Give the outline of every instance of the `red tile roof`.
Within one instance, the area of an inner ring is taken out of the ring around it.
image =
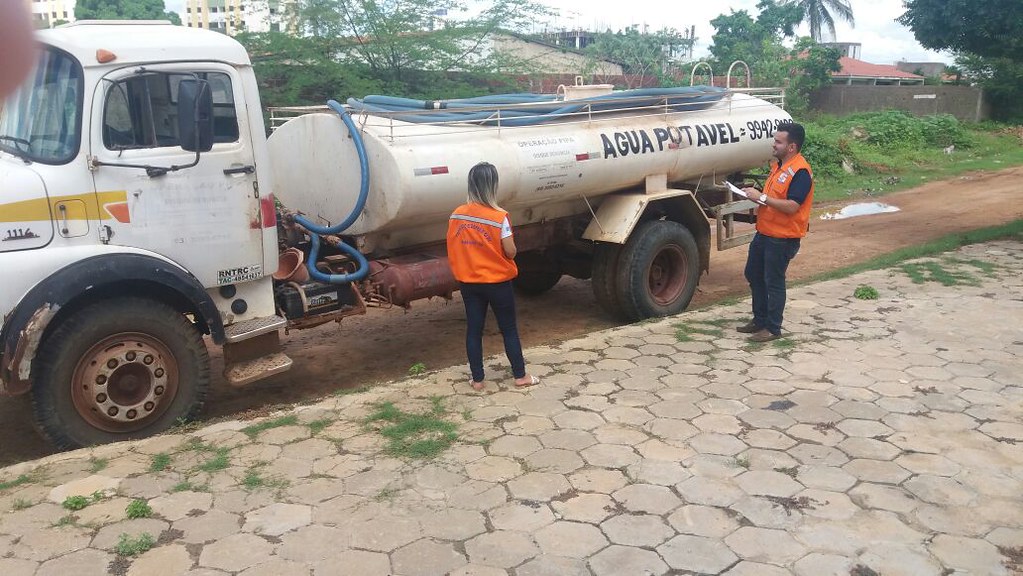
[[[891,65],[884,65],[874,64],[844,56],[838,61],[843,68],[838,72],[833,72],[832,77],[849,77],[888,78],[923,79],[923,76],[902,71]]]

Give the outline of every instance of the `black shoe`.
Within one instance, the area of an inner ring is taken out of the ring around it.
[[[735,331],[742,333],[751,334],[759,331],[763,328],[752,321],[751,321],[746,324],[742,326],[737,327]]]
[[[782,337],[781,333],[777,334],[772,333],[766,329],[761,329],[748,338],[748,341],[756,343],[763,343],[773,341]]]

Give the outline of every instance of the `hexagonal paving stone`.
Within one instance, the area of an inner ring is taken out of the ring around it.
[[[808,489],[797,494],[793,497],[800,503],[807,502],[807,506],[801,510],[805,515],[834,520],[845,520],[853,517],[860,509],[846,494],[813,489]]]
[[[564,557],[583,558],[593,554],[608,545],[607,539],[599,529],[589,524],[564,521],[558,521],[537,531],[534,536],[537,543],[545,554]]]
[[[421,517],[420,522],[424,535],[440,539],[462,541],[486,531],[485,521],[481,513],[470,510],[461,510],[453,508],[446,508],[441,510],[433,511]]]
[[[590,464],[594,466],[609,468],[616,468],[625,467],[639,461],[640,458],[632,448],[626,446],[614,445],[597,445],[586,449],[581,452],[581,456]]]
[[[973,502],[977,495],[974,491],[953,479],[944,477],[927,475],[920,475],[909,480],[903,485],[905,489],[917,496],[920,500],[945,507],[952,506],[965,506]]]
[[[580,559],[559,557],[543,554],[515,569],[516,576],[591,576],[584,561]],[[476,576],[475,572],[472,576]]]
[[[539,440],[546,448],[556,448],[575,451],[582,450],[597,443],[597,441],[591,433],[580,430],[563,429],[550,431],[544,433],[539,436]]]
[[[895,459],[895,462],[904,468],[916,474],[927,474],[937,476],[945,476],[949,477],[954,476],[961,471],[961,466],[942,456],[933,454],[912,453],[902,455]]]
[[[42,563],[34,574],[38,576],[65,576],[70,574],[86,576],[108,574],[108,567],[114,559],[114,555],[91,549],[80,550]]]
[[[319,525],[312,525],[300,529],[283,537],[277,555],[284,559],[305,563],[311,563],[326,559],[335,555],[339,549],[345,549],[350,536],[350,531]]]
[[[488,447],[489,454],[496,456],[517,457],[522,458],[539,450],[543,447],[536,438],[531,436],[523,436],[505,435],[493,441]]]
[[[726,507],[730,505],[743,496],[744,492],[740,489],[730,480],[726,481],[719,479],[706,478],[697,476],[689,479],[677,485],[676,489],[683,497],[687,503]]]
[[[838,429],[848,436],[871,438],[879,436],[884,436],[894,433],[893,429],[877,421],[848,418],[840,422],[836,425]]]
[[[740,527],[739,521],[734,513],[722,508],[697,505],[688,505],[680,507],[668,517],[668,521],[678,533],[715,538],[722,538]]]
[[[465,548],[471,562],[503,568],[510,568],[516,566],[537,555],[540,551],[528,536],[522,533],[505,531],[495,531],[475,537],[465,543]]]
[[[611,576],[632,575],[659,576],[665,574],[669,569],[657,554],[651,551],[633,547],[613,545],[599,552],[590,559],[589,564],[595,576]]]
[[[939,534],[931,542],[928,550],[946,566],[971,573],[978,574],[1001,574],[1005,573],[1004,559],[995,546],[985,541],[943,534]]]
[[[544,526],[548,525],[555,521],[554,515],[547,506],[538,502],[529,501],[510,503],[492,510],[487,513],[494,527],[499,530],[510,530],[522,532],[533,532]]]
[[[650,548],[656,547],[675,534],[673,530],[658,516],[642,514],[635,515],[631,514],[620,514],[602,523],[600,527],[612,543],[634,546],[640,546]]]
[[[514,498],[542,501],[548,501],[571,490],[571,486],[564,475],[540,472],[531,472],[507,483],[509,491]]]
[[[666,486],[672,486],[692,476],[681,464],[674,462],[645,459],[628,467],[627,472],[630,477],[637,481],[642,483]]]
[[[804,489],[804,486],[794,480],[786,474],[774,471],[753,470],[738,476],[735,480],[736,484],[748,494],[781,497],[789,497]]]
[[[759,562],[784,565],[795,561],[805,555],[806,548],[785,531],[751,527],[743,527],[726,537],[724,541],[737,555],[744,559]]]
[[[252,534],[235,534],[204,546],[199,557],[198,565],[233,572],[238,572],[269,560],[274,551],[274,545],[262,538]]]
[[[861,459],[856,459],[843,466],[843,469],[863,481],[868,482],[876,482],[890,484],[898,484],[911,476],[910,472],[893,462]]]
[[[576,490],[588,492],[596,492],[605,494],[609,494],[628,484],[628,478],[621,472],[617,470],[611,470],[600,468],[590,468],[573,473],[569,477],[569,481]]]
[[[810,507],[811,503],[788,498],[752,496],[745,496],[730,505],[729,509],[745,520],[744,524],[747,524],[761,528],[790,530],[800,525],[804,518],[802,510],[803,506]]]
[[[423,535],[419,524],[415,519],[395,516],[380,516],[358,524],[358,529],[352,531],[351,542],[351,547],[374,551],[389,552],[419,539]]]
[[[618,511],[619,506],[610,496],[603,494],[580,494],[563,502],[557,501],[552,502],[551,506],[562,519],[581,522],[599,523]]]
[[[581,410],[571,410],[558,414],[553,419],[555,424],[562,429],[591,430],[605,424],[605,420],[598,414],[592,412]]]
[[[532,470],[552,473],[565,474],[573,472],[584,466],[584,462],[576,452],[568,450],[547,448],[533,453],[524,459],[527,466]]]
[[[440,543],[424,538],[399,549],[391,554],[392,565],[396,573],[411,576],[432,576],[438,574],[446,574],[466,564],[467,560],[462,554],[456,551],[450,543]]]
[[[749,448],[746,444],[736,437],[731,435],[704,432],[694,436],[689,439],[690,446],[699,453],[716,455],[733,456]]]
[[[465,468],[467,476],[473,479],[491,482],[505,482],[522,474],[522,469],[518,462],[508,458],[497,456],[488,456],[479,460],[466,465]]]
[[[312,515],[312,507],[304,505],[277,503],[248,513],[245,517],[245,523],[242,529],[243,531],[274,536],[279,536],[287,532],[311,523]]]
[[[816,553],[811,553],[799,560],[794,565],[795,576],[848,575],[856,563],[851,559],[840,555]]]
[[[852,458],[858,458],[878,460],[892,460],[903,451],[890,443],[870,438],[858,437],[849,437],[838,444],[837,448]]]
[[[939,563],[927,551],[923,544],[910,546],[897,544],[875,543],[858,555],[858,564],[868,566],[880,574],[901,574],[927,576],[942,576],[949,573],[944,571]]]
[[[317,576],[348,576],[356,574],[360,576],[389,576],[393,574],[390,561],[386,554],[356,550],[346,550],[337,555],[334,559],[326,560],[315,565],[314,572]]]
[[[632,484],[621,489],[612,494],[612,497],[627,509],[634,512],[644,512],[654,514],[666,514],[681,504],[681,500],[668,488],[661,486],[642,484]]]
[[[650,439],[649,435],[636,428],[631,426],[609,423],[593,430],[593,434],[599,443],[604,444],[616,444],[626,446],[634,446],[642,443]]]
[[[831,447],[811,444],[802,443],[797,446],[788,450],[788,454],[804,464],[819,466],[842,466],[850,460],[843,452]]]
[[[658,547],[657,551],[669,566],[677,570],[687,570],[692,572],[717,574],[735,562],[739,559],[721,540],[693,536],[679,535]]]

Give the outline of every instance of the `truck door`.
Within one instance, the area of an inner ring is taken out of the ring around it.
[[[262,229],[258,183],[247,114],[237,112],[245,107],[241,82],[235,70],[228,65],[211,64],[181,64],[126,68],[109,73],[95,93],[90,144],[97,197],[101,199],[101,208],[115,217],[100,232],[100,237],[109,243],[147,249],[164,255],[190,270],[207,288],[263,277]],[[183,150],[178,139],[177,96],[180,81],[197,76],[210,84],[214,103],[214,144],[210,151],[201,153],[197,165],[163,173],[144,169],[189,165],[195,161],[195,153]]]

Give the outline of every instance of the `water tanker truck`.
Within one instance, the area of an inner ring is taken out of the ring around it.
[[[256,79],[244,48],[224,35],[160,22],[81,22],[39,32],[40,56],[32,76],[3,103],[0,118],[0,284],[0,395],[29,394],[37,428],[57,447],[68,448],[149,436],[199,413],[210,385],[209,345],[223,348],[226,382],[239,387],[286,370],[293,364],[280,343],[280,330],[306,328],[365,312],[370,306],[407,307],[420,298],[449,297],[458,289],[446,261],[444,235],[451,210],[466,200],[466,174],[476,162],[491,161],[500,172],[499,202],[510,214],[519,251],[517,289],[535,295],[551,288],[564,275],[591,280],[597,303],[626,321],[679,313],[687,306],[710,259],[713,219],[718,249],[744,242],[732,229],[732,220],[751,216],[752,203],[733,200],[722,183],[769,161],[774,128],[790,118],[777,103],[778,93],[699,87],[614,92],[605,86],[567,86],[552,95],[518,94],[443,102],[371,96],[296,114],[266,136]]]

